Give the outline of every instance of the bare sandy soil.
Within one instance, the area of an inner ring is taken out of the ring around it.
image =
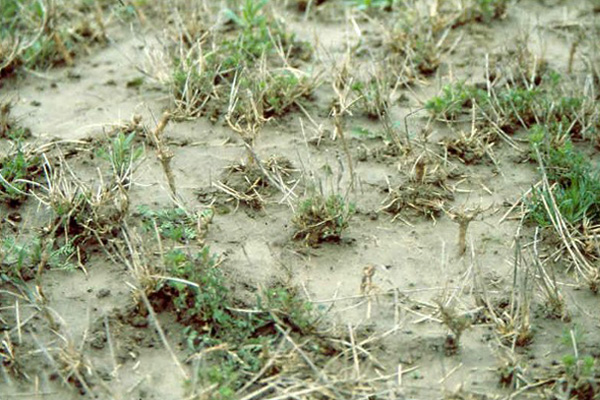
[[[319,323],[329,336],[349,341],[347,363],[340,363],[338,375],[355,380],[354,389],[338,396],[333,388],[294,394],[269,390],[251,397],[251,389],[230,398],[257,399],[442,399],[599,398],[600,318],[599,300],[577,273],[549,229],[540,231],[536,242],[536,225],[523,221],[523,195],[542,179],[536,164],[528,159],[527,133],[522,128],[490,145],[479,162],[470,163],[447,152],[443,141],[472,131],[470,113],[456,126],[433,118],[423,105],[450,82],[485,83],[486,60],[509,56],[523,37],[530,51],[555,70],[585,81],[587,41],[579,47],[569,68],[571,47],[579,29],[592,35],[599,19],[590,1],[520,1],[512,3],[500,18],[458,26],[449,33],[438,69],[394,88],[388,113],[401,138],[409,135],[413,150],[400,155],[384,136],[381,119],[367,117],[358,104],[342,117],[344,137],[339,137],[331,110],[337,97],[332,88],[336,70],[353,51],[358,71],[368,72],[390,20],[385,10],[364,11],[334,0],[322,3],[306,13],[279,2],[269,5],[290,31],[314,46],[313,58],[300,67],[321,75],[322,85],[299,106],[264,123],[251,148],[264,163],[273,155],[289,161],[293,170],[286,182],[290,194],[273,188],[261,192],[261,206],[251,207],[225,193],[222,184],[233,184],[227,168],[248,159],[244,142],[220,116],[170,120],[162,136],[173,156],[171,164],[179,204],[194,213],[211,208],[216,210],[203,240],[218,259],[229,292],[247,309],[262,290],[285,282],[321,316]],[[106,240],[106,247],[90,244],[73,268],[46,268],[39,279],[18,281],[3,279],[0,288],[0,321],[3,367],[0,371],[0,399],[149,399],[220,398],[194,379],[203,350],[189,350],[185,326],[172,308],[156,306],[149,314],[135,289],[139,283],[129,264],[112,251],[125,242],[118,236]],[[76,57],[74,66],[19,73],[1,80],[0,100],[13,102],[11,115],[33,134],[26,142],[33,148],[44,148],[49,157],[60,151],[76,175],[94,186],[107,166],[95,152],[114,128],[139,114],[148,130],[154,129],[164,111],[173,109],[171,90],[158,78],[169,75],[151,55],[160,54],[165,27],[158,22],[134,23],[108,25],[108,43]],[[356,208],[339,242],[325,242],[313,247],[292,238],[299,203],[316,183],[327,193],[342,193]],[[138,205],[157,210],[175,205],[164,171],[148,138],[135,138],[145,148],[128,189],[129,212],[124,222],[135,232],[143,232]],[[409,203],[396,215],[383,210],[392,200],[390,188],[408,187],[422,157],[426,160],[427,178],[441,174],[448,196],[441,211],[422,216]],[[33,195],[18,206],[0,205],[3,235],[15,234],[26,241],[43,230],[54,217]],[[565,305],[564,318],[549,318],[533,257],[534,247],[552,270]],[[560,395],[569,383],[563,359],[575,351],[577,357],[591,357],[595,365],[589,391]],[[514,303],[525,314],[530,339],[518,344],[513,326],[503,337],[489,312],[492,302],[499,316],[511,314]],[[283,340],[281,349],[296,356],[295,362],[314,372],[312,384],[325,386],[336,376],[318,356],[304,365],[302,352]],[[458,245],[459,223],[451,217],[465,210],[478,210],[467,232],[464,255]],[[443,312],[467,324],[457,343]],[[587,141],[576,144],[595,161],[598,151]],[[294,338],[306,350],[315,337]],[[4,138],[0,154],[11,149]],[[159,252],[153,246],[148,262]]]

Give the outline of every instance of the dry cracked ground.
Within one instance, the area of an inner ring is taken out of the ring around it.
[[[0,399],[582,399],[600,399],[600,247],[600,176],[597,165],[600,139],[600,2],[589,0],[232,0],[220,1],[0,0]]]

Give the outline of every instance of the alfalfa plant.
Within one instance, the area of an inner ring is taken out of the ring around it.
[[[425,103],[425,108],[431,113],[433,117],[451,121],[456,120],[467,111],[472,109],[475,103],[484,104],[487,98],[487,94],[484,90],[472,85],[467,84],[459,81],[455,83],[446,85],[442,89],[442,93],[432,98]]]
[[[476,127],[484,132],[494,132],[509,142],[507,134],[511,134],[520,129],[530,129],[537,125],[544,126],[551,132],[559,132],[596,141],[600,118],[600,109],[594,99],[594,92],[587,87],[581,88],[573,87],[560,74],[547,68],[544,60],[533,55],[524,45],[520,45],[513,51],[514,55],[500,70],[494,70],[486,63],[486,76],[488,80],[484,85],[467,84],[463,82],[457,82],[444,86],[442,93],[426,102],[425,106],[435,118],[440,118],[451,121],[459,121],[460,117],[468,112],[475,113],[477,120]],[[505,63],[504,58],[499,63]]]
[[[572,149],[567,142],[558,149],[550,148],[546,156],[541,150],[540,142],[533,146],[542,176],[542,187],[532,191],[532,195],[528,206],[528,216],[543,227],[551,226],[562,244],[564,250],[571,260],[577,275],[585,281],[593,292],[597,292],[600,284],[600,269],[589,260],[598,254],[595,230],[590,228],[599,219],[596,192],[599,183],[598,172],[583,155]]]
[[[567,398],[588,400],[597,398],[600,393],[599,379],[600,375],[596,360],[593,356],[582,356],[578,348],[578,342],[581,342],[582,338],[581,328],[575,325],[570,329],[564,331],[562,340],[564,344],[572,347],[573,353],[562,356],[562,363],[559,367],[558,377],[556,378],[553,390],[557,395],[563,395]]]
[[[135,145],[136,132],[126,133],[120,131],[109,141],[108,146],[100,148],[96,153],[100,158],[109,162],[115,182],[126,187],[130,184],[129,180],[138,162],[144,153],[143,147]]]
[[[85,250],[89,248],[90,242],[104,246],[106,242],[119,235],[121,225],[128,213],[130,203],[127,186],[112,176],[106,181],[100,172],[97,182],[89,183],[79,177],[65,159],[59,149],[57,155],[50,160],[44,155],[43,169],[46,182],[37,184],[32,194],[37,200],[51,212],[52,220],[45,230],[45,234],[42,240],[43,248],[50,246],[50,250],[60,248],[68,244],[72,245],[79,260],[86,255]],[[127,175],[119,177],[128,182],[131,181],[131,175],[132,168],[126,168]]]
[[[13,105],[11,101],[2,101],[0,104],[0,139],[6,139],[14,143],[17,143],[31,136],[31,130],[20,125],[18,120],[12,114],[12,107]]]
[[[297,41],[294,36],[286,31],[283,25],[265,10],[266,1],[247,0],[236,9],[226,9],[224,13],[235,29],[220,36],[211,30],[192,44],[180,43],[178,51],[172,55],[173,65],[172,85],[177,116],[185,116],[194,117],[207,114],[214,120],[227,112],[228,118],[235,125],[255,124],[258,120],[267,118],[272,115],[282,115],[300,97],[309,95],[314,84],[311,77],[294,69],[297,60],[304,59],[312,52],[305,43]],[[243,117],[248,119],[252,116],[252,121],[237,121]],[[254,115],[248,114],[249,109]]]
[[[402,165],[404,178],[401,184],[393,186],[389,183],[386,190],[387,196],[381,208],[394,216],[393,220],[399,218],[408,211],[413,211],[420,215],[428,216],[434,219],[444,211],[446,203],[454,198],[453,190],[446,182],[451,173],[438,156],[425,151],[416,157],[412,157]],[[408,167],[408,171],[403,169]]]
[[[393,90],[393,84],[386,69],[383,65],[382,68],[374,73],[369,74],[366,79],[362,80],[359,78],[354,79],[351,84],[351,88],[357,97],[356,102],[357,106],[360,107],[369,118],[378,119],[383,118],[388,112],[392,100]]]
[[[154,231],[156,228],[161,237],[172,241],[186,244],[194,242],[201,244],[208,230],[208,226],[211,222],[214,214],[212,209],[208,208],[195,214],[181,207],[167,208],[155,211],[144,205],[140,205],[137,210],[141,216],[143,225],[146,231]]]
[[[269,70],[264,62],[257,70],[244,69],[237,74],[234,80],[229,101],[229,105],[226,118],[230,126],[236,131],[246,131],[255,136],[265,122],[274,117],[282,116],[303,99],[309,98],[315,89],[319,86],[320,82],[318,75],[312,76],[294,69],[285,69]]]
[[[14,282],[23,282],[36,278],[36,268],[39,275],[44,268],[74,270],[77,264],[77,256],[76,249],[73,244],[68,242],[59,247],[44,248],[45,242],[40,236],[21,237],[17,235],[8,234],[0,236],[0,275],[2,275],[2,279],[12,280]]]
[[[325,242],[340,242],[343,232],[348,226],[354,210],[354,205],[338,194],[325,195],[320,193],[316,193],[301,200],[292,220],[295,230],[293,238],[297,240],[303,240],[308,246],[316,246],[320,243]]]

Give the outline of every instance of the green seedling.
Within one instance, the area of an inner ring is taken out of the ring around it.
[[[358,96],[358,104],[365,112],[369,118],[378,119],[386,115],[390,104],[390,99],[391,95],[390,86],[386,79],[382,78],[383,74],[378,76],[374,76],[368,81],[358,81],[353,83],[351,87],[352,91]]]
[[[104,41],[105,37],[102,10],[99,6],[87,7],[83,4],[70,5],[66,8],[66,3],[60,2],[51,6],[35,0],[3,0],[0,6],[0,75],[11,73],[22,65],[30,69],[44,69],[58,65],[72,65],[74,61],[74,56],[91,43]]]
[[[111,166],[112,171],[115,181],[125,185],[129,184],[129,180],[134,168],[134,164],[143,156],[143,148],[134,144],[135,132],[126,135],[124,132],[119,132],[110,142],[108,147],[99,149],[97,154],[101,158],[109,162]]]
[[[441,95],[435,97],[426,102],[425,107],[435,118],[442,118],[454,122],[467,112],[474,113],[479,126],[483,126],[482,131],[489,132],[485,127],[490,126],[509,134],[519,129],[530,129],[537,125],[545,125],[553,135],[566,135],[593,139],[597,140],[600,117],[600,110],[597,104],[585,96],[573,96],[560,87],[560,75],[550,71],[543,76],[537,86],[523,86],[515,84],[498,87],[491,86],[487,91],[476,86],[458,82],[444,87]]]
[[[578,344],[583,340],[581,331],[576,325],[571,329],[565,329],[562,340],[565,345],[572,347],[573,353],[562,356],[562,364],[560,374],[564,376],[561,378],[562,384],[558,389],[570,398],[579,399],[593,399],[600,393],[600,389],[597,384],[598,375],[600,371],[598,371],[594,357],[590,356],[582,356],[579,351]]]

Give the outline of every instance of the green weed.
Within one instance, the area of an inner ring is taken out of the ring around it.
[[[358,102],[359,106],[363,109],[369,118],[378,119],[386,115],[390,104],[390,100],[391,92],[389,82],[384,78],[385,74],[380,74],[374,75],[367,81],[357,81],[352,84],[351,89],[359,98]]]
[[[14,119],[11,115],[12,105],[10,102],[0,103],[0,139],[7,139],[15,143],[18,143],[27,138],[31,136],[30,130],[19,125]]]
[[[577,347],[583,340],[584,333],[579,326],[575,325],[569,329],[564,329],[562,337],[563,344],[569,347],[572,347],[573,353],[562,356],[562,363],[560,373],[562,376],[559,380],[561,384],[560,390],[569,398],[578,399],[590,399],[594,398],[600,393],[600,389],[597,384],[597,379],[600,372],[596,366],[596,360],[591,356],[584,356],[580,354]]]
[[[228,8],[223,11],[225,15],[238,26],[244,29],[250,29],[256,27],[263,27],[266,23],[266,19],[261,11],[267,3],[267,0],[245,0],[243,4],[239,8],[237,14],[233,9]]]
[[[92,43],[103,43],[106,39],[103,20],[103,9],[109,8],[107,2],[99,2],[91,3],[87,1],[70,2],[62,1],[54,1],[50,4],[35,0],[1,0],[0,5],[0,77],[14,72],[18,67],[23,66],[32,69],[44,69],[58,65],[72,65],[74,57]]]
[[[245,122],[256,119],[256,112],[259,119],[266,120],[271,117],[283,115],[292,108],[299,99],[310,96],[314,88],[313,82],[306,76],[297,76],[290,71],[284,70],[271,73],[266,71],[256,72],[252,75],[248,69],[240,79],[236,92],[239,96],[235,105],[228,113],[228,118],[237,123],[242,120]]]
[[[448,22],[438,15],[421,14],[417,7],[408,7],[400,10],[395,17],[395,23],[388,31],[384,32],[386,47],[389,51],[387,55],[406,80],[410,81],[422,76],[430,75],[438,69],[444,48],[443,44],[446,31],[450,29]]]

